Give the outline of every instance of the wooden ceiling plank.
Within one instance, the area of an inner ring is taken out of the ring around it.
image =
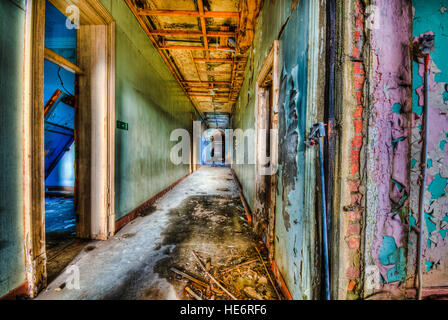
[[[232,51],[234,50],[228,47],[216,47],[212,46],[207,48],[200,46],[191,46],[173,45],[165,45],[167,46],[160,47],[160,49],[165,50],[190,50],[209,51]]]
[[[183,86],[187,89],[214,89],[212,88],[221,89],[229,89],[230,87],[228,84],[227,86],[221,85],[222,86],[217,85],[213,86],[214,87],[208,85],[205,83],[203,84],[208,86],[198,85],[194,86]]]
[[[208,59],[204,58],[195,58],[195,61],[199,62],[220,63],[232,63],[233,65],[233,61],[232,59],[228,59],[222,58],[223,59],[216,58],[212,58]]]
[[[138,11],[138,15],[143,16],[180,16],[199,17],[201,16],[200,12],[196,11],[180,10],[148,10],[142,9]],[[204,18],[239,18],[239,12],[226,12],[212,11],[208,11],[203,13]]]
[[[198,94],[192,94],[188,93],[189,96],[194,97],[204,97],[221,98],[228,98],[228,95],[214,95]]]
[[[186,90],[183,85],[183,83],[180,77],[174,69],[174,68],[171,64],[170,59],[166,55],[165,51],[160,48],[158,44],[153,35],[150,34],[150,29],[149,28],[143,19],[138,13],[138,8],[134,4],[133,0],[124,0],[134,15],[145,32],[153,43],[156,49],[159,53],[180,86],[184,93],[188,95]],[[197,107],[195,103],[192,101],[193,106],[198,114],[203,120],[203,115]]]
[[[195,60],[193,56],[193,54],[191,50],[190,51],[190,55],[192,62],[193,63],[196,74],[200,82],[202,82],[202,80],[199,73]]]
[[[230,82],[226,81],[202,81],[202,82],[195,80],[184,80],[181,82],[186,83],[194,83],[198,84],[196,83],[211,84],[223,84],[230,85]]]
[[[149,33],[153,35],[164,36],[197,36],[202,37],[203,35],[202,31],[186,30],[150,30]],[[207,32],[207,37],[229,37],[234,36],[237,34],[235,32],[217,31],[211,31]]]

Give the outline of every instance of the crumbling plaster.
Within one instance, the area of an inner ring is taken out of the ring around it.
[[[448,184],[448,149],[446,145],[448,141],[448,94],[447,90],[448,74],[448,63],[446,59],[446,52],[448,52],[448,37],[446,33],[448,14],[446,10],[448,3],[444,1],[429,1],[413,0],[413,30],[414,42],[424,34],[433,34],[435,38],[435,51],[430,54],[431,58],[429,84],[429,102],[428,113],[429,133],[427,138],[428,150],[428,160],[427,179],[425,189],[425,214],[423,228],[423,287],[448,286]],[[420,185],[419,179],[421,164],[421,143],[422,139],[421,122],[424,100],[423,80],[424,76],[424,62],[419,59],[413,62],[413,94],[411,152],[411,185],[409,223],[409,249],[408,258],[409,262],[408,275],[410,280],[408,285],[412,287],[417,257],[417,234],[415,230],[418,225],[419,218],[418,213]]]
[[[379,290],[390,290],[399,295],[405,291],[396,291],[400,286],[401,290],[406,279],[407,216],[409,203],[409,121],[411,109],[410,91],[411,85],[411,62],[410,49],[411,29],[410,2],[406,0],[389,1],[377,0],[371,3],[378,7],[379,25],[370,29],[370,53],[371,61],[369,81],[369,121],[368,125],[366,222],[365,243],[365,267],[368,272],[366,282],[372,284],[370,277],[381,280],[372,286],[367,286],[365,294],[368,295]]]
[[[275,39],[279,39],[280,47],[279,67],[280,75],[278,112],[279,118],[279,141],[279,159],[275,217],[275,233],[274,237],[275,249],[274,258],[290,292],[294,299],[312,299],[317,297],[319,289],[315,281],[320,275],[319,267],[314,260],[317,252],[315,238],[316,219],[315,212],[304,208],[314,208],[314,200],[305,197],[305,191],[310,180],[304,178],[308,165],[314,167],[314,163],[307,163],[305,145],[309,118],[307,112],[310,112],[308,102],[309,60],[309,27],[311,6],[324,5],[318,1],[298,1],[265,1],[257,25],[254,42],[245,71],[245,78],[239,98],[236,105],[232,120],[233,128],[254,128],[255,88],[257,75]],[[249,165],[234,165],[233,167],[243,187],[245,196],[253,210],[254,191],[253,186],[255,168]],[[320,45],[320,51],[325,49]]]

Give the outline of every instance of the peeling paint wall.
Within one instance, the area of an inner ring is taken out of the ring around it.
[[[280,49],[279,125],[279,163],[275,220],[275,260],[289,290],[294,299],[314,299],[312,279],[316,270],[311,258],[315,249],[314,244],[309,242],[315,226],[314,213],[305,213],[305,183],[304,179],[305,165],[305,148],[307,111],[308,41],[310,1],[272,1],[266,0],[258,21],[254,43],[245,74],[245,80],[235,110],[232,121],[233,128],[254,129],[254,120],[256,78],[274,40],[278,38]],[[243,187],[245,196],[253,210],[254,196],[255,167],[248,165],[234,165],[233,167]]]
[[[0,128],[0,221],[0,297],[25,282],[23,210],[23,141],[23,76],[25,13],[25,1],[17,0],[2,0],[0,4],[0,51],[0,120],[2,124]]]
[[[406,278],[407,221],[410,189],[409,176],[409,123],[411,108],[411,72],[410,41],[411,35],[410,0],[376,0],[371,3],[378,7],[379,27],[370,29],[370,53],[371,59],[369,89],[370,99],[368,124],[367,171],[366,227],[365,236],[365,268],[368,272],[367,279],[366,296],[378,290],[393,291],[395,295],[403,295]],[[369,277],[381,281],[372,286]]]
[[[176,166],[170,160],[170,150],[177,142],[170,142],[170,135],[173,130],[182,128],[190,131],[192,126],[190,114],[195,114],[193,106],[172,75],[148,37],[143,31],[124,1],[108,0],[101,0],[116,21],[116,119],[129,123],[129,131],[116,130],[116,158],[115,179],[116,205],[115,212],[117,220],[127,214],[176,181],[189,173],[189,165]]]
[[[427,179],[425,189],[425,214],[423,228],[423,283],[424,287],[443,286],[448,285],[448,159],[448,95],[448,61],[446,57],[448,50],[448,1],[430,0],[414,0],[412,3],[414,8],[413,31],[414,41],[424,33],[434,33],[436,49],[431,55],[432,60],[429,84],[429,105],[428,112],[429,134],[427,138],[428,150],[428,162]],[[423,61],[413,62],[413,97],[412,120],[411,179],[409,225],[416,227],[419,220],[419,196],[420,188],[419,179],[421,164],[421,142],[422,136],[421,121],[424,99],[423,85],[424,73],[424,66]],[[408,273],[411,280],[416,271],[417,243],[418,234],[411,228],[409,240],[409,268]]]
[[[409,136],[408,124],[411,108],[410,94],[411,74],[410,37],[411,39],[410,2],[405,0],[378,0],[373,3],[379,8],[380,20],[379,28],[372,28],[370,37],[371,53],[371,73],[370,86],[371,102],[369,108],[367,176],[366,240],[366,267],[374,278],[380,276],[380,287],[384,290],[404,289],[404,284],[406,280],[407,216],[409,208]]]
[[[245,77],[239,97],[236,103],[232,117],[232,125],[234,129],[240,128],[244,130],[249,129],[255,130],[255,117],[254,113],[255,109],[256,79],[259,71],[272,45],[274,40],[276,40],[279,33],[291,12],[291,2],[289,0],[274,4],[272,0],[264,1],[263,8],[258,19],[253,45],[247,63],[245,73]],[[232,167],[235,171],[242,185],[244,195],[251,209],[254,209],[255,171],[255,166],[244,164],[245,165],[234,164]],[[252,149],[248,152],[254,152]]]

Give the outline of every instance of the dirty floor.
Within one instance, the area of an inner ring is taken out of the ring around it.
[[[238,299],[278,299],[278,290],[271,285],[271,277],[263,262],[266,257],[259,248],[249,229],[239,194],[230,169],[215,167],[203,167],[183,181],[163,197],[143,216],[139,217],[120,230],[112,239],[102,242],[92,242],[85,246],[63,273],[57,277],[37,299],[184,299],[231,299],[231,295]],[[75,271],[79,269],[79,288],[73,288]],[[221,286],[215,284],[207,274],[213,277]]]
[[[45,217],[46,239],[47,267],[47,280],[51,283],[63,270],[84,248],[87,242],[75,239],[76,231],[74,203],[74,196],[66,195],[54,195],[52,196],[47,196],[45,200]]]

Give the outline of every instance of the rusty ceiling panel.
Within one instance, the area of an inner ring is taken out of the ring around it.
[[[254,37],[255,22],[261,7],[262,0],[125,0],[129,7],[157,49],[184,91],[190,98],[198,110],[202,113],[223,112],[230,113],[241,89],[248,52]]]

